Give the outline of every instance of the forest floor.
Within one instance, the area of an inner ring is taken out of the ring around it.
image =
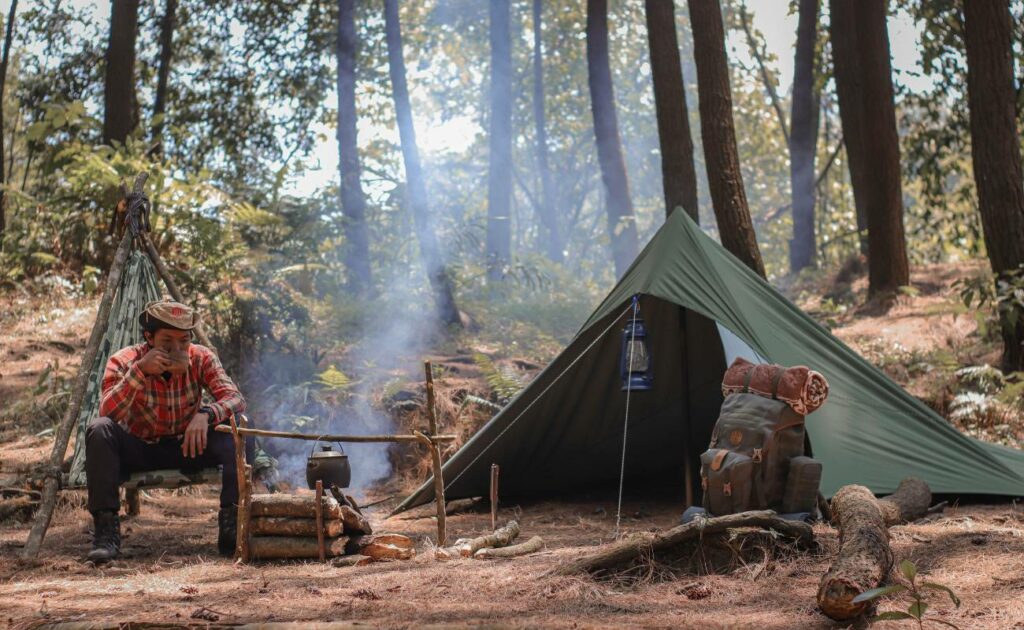
[[[215,554],[217,488],[199,487],[186,490],[152,492],[144,498],[141,516],[123,520],[124,558],[98,569],[85,562],[91,524],[81,491],[64,492],[38,562],[25,564],[16,559],[29,527],[23,522],[0,523],[0,624],[29,629],[59,622],[91,622],[99,627],[131,621],[202,627],[248,623],[333,621],[371,627],[478,626],[498,627],[837,628],[815,609],[817,584],[838,547],[838,532],[824,524],[815,527],[822,551],[743,566],[724,575],[673,575],[656,569],[640,580],[551,577],[551,568],[611,539],[616,524],[614,499],[503,505],[498,520],[519,519],[524,539],[540,534],[547,544],[543,552],[517,559],[436,561],[431,550],[436,532],[432,505],[387,518],[395,499],[368,510],[376,531],[407,534],[416,540],[418,554],[413,560],[339,569],[315,563],[266,563],[243,567]],[[977,340],[977,319],[958,305],[952,282],[972,270],[949,264],[919,269],[914,276],[915,291],[899,297],[887,311],[863,300],[863,280],[818,287],[808,293],[834,293],[836,298],[800,300],[805,308],[914,393],[927,400],[942,398],[948,374],[935,366],[947,361],[969,366],[996,359],[991,346]],[[944,514],[891,529],[894,550],[898,558],[910,558],[929,580],[952,587],[964,602],[959,609],[937,598],[928,612],[961,628],[1024,628],[1024,511],[1012,502],[952,505]],[[0,318],[0,486],[17,484],[48,455],[52,442],[45,392],[34,397],[41,417],[25,418],[22,400],[34,390],[44,392],[53,379],[70,378],[89,329],[96,302],[55,297],[35,298],[6,295]],[[624,531],[667,529],[677,523],[680,507],[672,502],[649,499],[626,502]],[[465,501],[451,504],[447,535],[454,538],[483,533],[490,528],[490,514]],[[999,434],[1004,439],[1022,439],[1019,425]],[[873,628],[904,627],[903,622],[878,622]],[[883,602],[881,610],[896,610],[897,602]]]

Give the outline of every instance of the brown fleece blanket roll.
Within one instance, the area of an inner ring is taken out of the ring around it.
[[[799,366],[787,368],[776,364],[754,364],[740,357],[735,360],[727,370],[723,378],[722,389],[723,395],[746,392],[780,400],[788,404],[793,410],[802,415],[810,414],[824,404],[827,398],[829,389],[828,383],[823,375],[804,366]]]

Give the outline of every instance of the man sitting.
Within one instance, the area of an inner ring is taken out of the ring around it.
[[[120,555],[119,486],[131,473],[163,469],[195,470],[221,465],[222,477],[219,518],[218,551],[229,556],[235,548],[238,492],[234,442],[230,434],[214,432],[213,427],[245,409],[245,401],[211,349],[190,342],[198,318],[190,307],[176,302],[164,300],[149,303],[139,317],[145,342],[116,352],[108,361],[103,378],[99,415],[86,430],[86,463],[89,509],[94,519],[94,540],[88,559],[105,562]],[[202,397],[204,387],[215,401],[203,406]]]

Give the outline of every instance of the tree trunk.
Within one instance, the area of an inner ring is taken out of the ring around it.
[[[587,0],[586,39],[588,78],[596,143],[602,178],[607,191],[606,203],[608,220],[608,230],[617,277],[621,278],[638,253],[638,242],[637,231],[618,129],[608,49],[607,0]]]
[[[698,79],[698,92],[702,139],[710,191],[721,241],[724,247],[759,275],[765,277],[764,265],[759,251],[744,189],[737,150],[733,120],[730,79],[725,48],[724,29],[719,0],[688,0]]]
[[[138,125],[139,116],[135,85],[136,40],[138,31],[138,16],[139,0],[112,0],[111,7],[110,34],[106,58],[104,102],[103,140],[105,144],[124,143],[126,139]]]
[[[338,0],[337,81],[338,105],[338,120],[337,135],[339,158],[340,198],[344,220],[345,250],[344,257],[349,291],[356,297],[363,297],[368,294],[371,284],[369,241],[366,219],[366,207],[364,194],[361,185],[361,168],[357,145],[357,114],[355,96],[356,72],[357,33],[355,25],[355,0]]]
[[[677,207],[683,208],[695,221],[699,222],[697,183],[694,164],[694,149],[691,133],[678,45],[674,9],[674,0],[646,0],[645,8],[661,156],[663,187],[667,216]]]
[[[796,273],[803,269],[814,265],[815,248],[815,159],[818,130],[818,104],[814,86],[815,80],[814,73],[816,52],[819,0],[800,0],[795,57],[791,117],[790,156],[790,173],[793,214],[793,235],[790,245],[790,272]]]
[[[155,96],[153,113],[155,121],[152,132],[154,145],[153,150],[154,155],[163,156],[163,131],[165,127],[166,105],[169,76],[173,52],[173,35],[178,4],[178,0],[166,0],[165,12],[160,24],[160,48],[158,72],[158,81]]]
[[[973,167],[986,246],[992,268],[999,279],[1007,279],[1009,273],[1024,266],[1024,189],[1020,148],[1015,118],[1015,98],[1013,70],[1012,25],[1010,10],[1006,3],[970,0],[964,3],[965,33],[968,68],[967,72]],[[1017,308],[1015,321],[1012,325],[1006,310],[1001,313],[1002,332],[1004,345],[1003,366],[1005,372],[1024,370],[1024,312]]]
[[[491,76],[490,103],[488,194],[488,208],[485,250],[488,278],[493,281],[498,281],[504,276],[510,260],[512,172],[512,79],[510,23],[510,0],[489,0],[490,24]]]
[[[886,0],[831,0],[831,29],[835,77],[844,134],[847,144],[856,206],[866,216],[868,232],[869,294],[889,292],[909,283],[909,269],[903,223],[900,159],[891,73],[889,44],[886,26]]]
[[[10,53],[13,37],[13,27],[16,14],[17,0],[12,0],[6,26],[2,55],[0,59],[0,251],[3,251],[3,243],[6,230],[6,203],[7,199],[3,187],[6,183],[8,174],[4,168],[4,122],[3,107],[7,72]]]
[[[439,319],[446,326],[462,326],[454,298],[452,282],[446,269],[430,216],[425,183],[416,138],[407,84],[402,45],[398,0],[385,0],[385,29],[388,51],[388,61],[407,182],[408,202],[411,208],[426,272],[432,288]]]
[[[533,105],[536,135],[536,147],[538,168],[541,178],[541,214],[540,219],[546,230],[546,252],[549,259],[555,262],[562,262],[564,257],[559,221],[553,198],[554,193],[548,159],[547,134],[544,85],[542,27],[542,0],[533,0],[532,12],[533,20]]]

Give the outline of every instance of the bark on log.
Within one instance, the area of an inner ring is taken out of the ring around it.
[[[251,499],[250,516],[266,516],[295,517],[311,519],[315,518],[315,500],[313,496],[290,495],[278,493],[253,495]],[[324,519],[343,519],[341,507],[334,498],[325,496],[322,500]]]
[[[692,539],[741,527],[756,527],[773,530],[785,538],[793,540],[801,547],[811,547],[814,542],[813,530],[808,523],[782,520],[770,509],[695,520],[660,533],[641,533],[616,543],[597,552],[559,566],[551,571],[552,575],[565,576],[584,573],[593,573],[628,564],[640,557],[675,546]]]
[[[316,524],[313,519],[293,517],[254,517],[251,521],[251,534],[258,536],[285,536],[316,537]],[[344,532],[343,522],[339,520],[331,519],[325,521],[323,525],[324,535],[329,538],[341,536]]]
[[[922,480],[915,478],[907,478],[901,482],[895,493],[878,501],[883,519],[887,527],[917,520],[928,514],[932,496],[929,486]]]
[[[452,547],[439,549],[435,554],[437,559],[445,560],[461,557],[471,557],[480,549],[491,547],[504,547],[510,545],[520,532],[519,524],[513,520],[503,527],[496,530],[491,534],[471,539],[458,539]]]
[[[374,559],[368,556],[362,555],[348,555],[335,558],[331,561],[331,565],[338,568],[360,566],[364,566],[373,563]]]
[[[861,615],[870,603],[866,602],[854,604],[851,600],[861,593],[877,586],[890,570],[894,560],[889,544],[888,529],[878,502],[870,490],[863,486],[851,485],[840,489],[833,498],[831,505],[840,534],[840,548],[837,558],[821,580],[816,600],[823,613],[835,620],[847,620]]]
[[[316,537],[253,536],[250,541],[252,559],[257,560],[288,558],[302,558],[315,559],[320,556]],[[331,557],[345,555],[345,549],[349,539],[345,536],[325,539],[324,543],[326,556]]]
[[[409,538],[398,534],[380,534],[380,535],[352,537],[346,547],[346,553],[352,555],[361,555],[369,557],[375,561],[396,560],[407,560],[415,556],[414,542]]]
[[[487,548],[481,549],[474,553],[473,557],[476,559],[508,558],[531,554],[541,550],[545,544],[540,536],[535,536],[527,542],[500,548]]]
[[[372,528],[368,520],[350,506],[342,504],[339,508],[342,521],[344,525],[344,532],[349,535],[365,535],[372,534]]]
[[[878,501],[866,487],[854,485],[842,487],[835,495],[831,504],[835,523],[840,532],[840,549],[837,558],[820,582],[817,600],[822,612],[834,620],[842,621],[857,617],[865,611],[869,602],[852,603],[853,598],[865,591],[877,587],[888,574],[895,560],[889,544],[888,527],[917,519],[926,515],[931,502],[931,492],[926,483],[916,478],[907,478],[902,481],[894,494]]]

